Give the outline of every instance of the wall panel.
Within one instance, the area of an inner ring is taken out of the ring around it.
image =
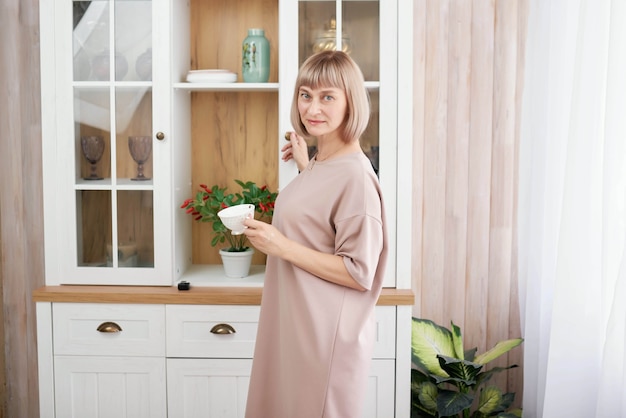
[[[0,382],[1,400],[0,416],[13,417],[34,417],[39,416],[35,306],[31,298],[32,290],[44,284],[42,193],[40,88],[39,75],[39,0],[6,0],[2,2],[0,16],[0,92],[0,126],[2,130],[0,141],[0,269],[2,317],[2,350],[3,357]]]
[[[498,341],[521,336],[516,271],[516,236],[517,154],[527,8],[527,0],[421,0],[415,2],[414,13],[414,187],[413,202],[416,224],[413,228],[413,288],[417,298],[412,314],[449,327],[451,321],[462,328],[466,348],[478,347],[480,353],[490,348]],[[497,385],[508,383],[508,390],[516,392],[518,405],[522,397],[522,372],[518,370],[498,376]],[[521,366],[523,347],[493,363],[499,365],[515,363]]]

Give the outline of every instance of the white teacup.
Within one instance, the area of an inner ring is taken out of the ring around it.
[[[217,213],[218,215],[225,226],[231,230],[231,234],[236,235],[241,235],[246,227],[243,223],[248,217],[252,218],[254,215],[255,205],[251,204],[240,204],[223,209]]]

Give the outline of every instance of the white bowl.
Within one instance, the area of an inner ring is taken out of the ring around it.
[[[252,218],[254,215],[255,205],[251,204],[240,204],[223,209],[217,213],[218,215],[225,226],[230,229],[233,235],[241,235],[246,227],[242,224],[248,217]]]

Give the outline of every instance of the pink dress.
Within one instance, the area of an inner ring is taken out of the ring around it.
[[[342,256],[348,271],[367,291],[358,291],[328,282],[275,257],[268,257],[259,324],[246,409],[246,418],[348,418],[361,416],[375,335],[374,309],[381,290],[387,255],[387,236],[384,224],[384,209],[379,181],[364,153],[352,153],[322,162],[312,161],[278,196],[273,221],[274,226],[289,238],[315,250]]]

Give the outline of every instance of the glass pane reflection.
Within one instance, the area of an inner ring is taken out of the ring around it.
[[[341,22],[337,20],[336,2],[330,1],[300,1],[299,6],[299,66],[311,55],[322,50],[336,49],[340,36],[337,31],[341,23],[341,40],[342,50],[349,53],[362,70],[366,81],[378,81],[379,77],[380,29],[380,3],[376,1],[345,1],[341,3]]]
[[[119,267],[154,267],[154,246],[153,195],[152,191],[147,190],[143,191],[117,191],[118,230],[117,261]]]
[[[146,180],[152,179],[153,169],[152,146],[152,95],[150,89],[142,88],[117,88],[116,93],[116,149],[117,179]]]
[[[115,1],[115,41],[116,81],[147,81],[152,79],[152,21],[151,16],[152,2],[148,0],[130,1]]]
[[[103,267],[107,266],[107,247],[106,243],[112,242],[111,212],[111,195],[109,191],[101,191],[84,190],[82,191],[77,191],[77,263],[78,266],[97,267]]]
[[[88,180],[110,178],[111,174],[110,110],[110,97],[108,88],[74,88],[75,149],[77,178]]]
[[[344,30],[351,39],[351,56],[360,67],[367,81],[379,81],[380,35],[380,13],[379,8],[381,4],[377,1],[344,1],[342,10],[344,26]]]
[[[115,1],[114,37],[115,47],[110,46],[110,25],[111,1],[105,0],[95,1],[73,1],[73,68],[75,81],[111,81],[111,59],[115,70],[114,80],[119,81],[148,81],[152,79],[152,21],[151,17],[152,9],[152,4],[150,0],[127,1]]]
[[[109,76],[108,52],[109,48],[109,1],[73,1],[73,68],[75,81],[108,80]]]

